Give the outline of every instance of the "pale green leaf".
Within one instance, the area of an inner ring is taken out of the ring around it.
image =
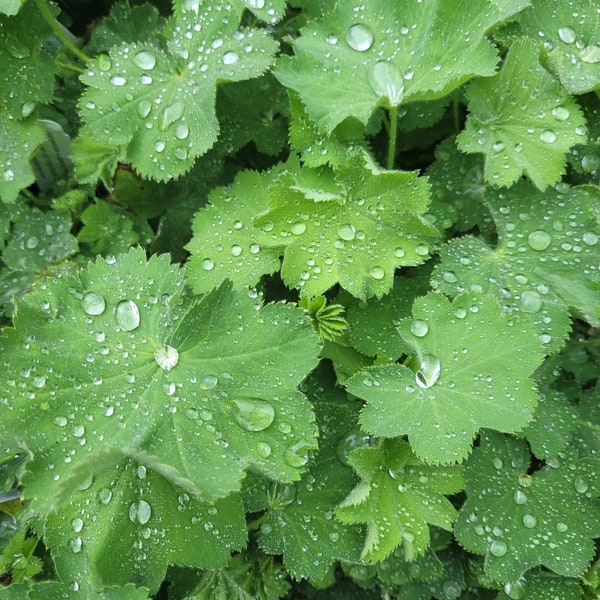
[[[516,582],[524,571],[536,565],[543,565],[558,574],[569,577],[581,576],[594,555],[595,547],[591,538],[600,537],[600,507],[596,498],[600,493],[600,463],[596,457],[571,462],[567,461],[554,467],[547,466],[529,475],[530,456],[524,442],[491,431],[481,435],[481,445],[474,451],[465,468],[467,500],[461,509],[455,527],[455,534],[459,542],[469,551],[485,555],[485,571],[495,581],[502,584]]]
[[[391,437],[407,434],[411,445],[419,457],[430,463],[449,463],[463,460],[470,452],[473,439],[481,426],[513,433],[524,427],[531,417],[537,402],[537,395],[530,377],[543,358],[542,348],[534,333],[526,326],[509,318],[492,297],[467,293],[457,297],[452,304],[442,295],[432,293],[416,299],[413,306],[413,319],[404,319],[398,326],[401,335],[414,352],[415,372],[402,364],[367,367],[345,382],[348,391],[368,401],[361,415],[361,423],[368,432],[378,436]],[[494,340],[493,350],[488,340]]]
[[[468,153],[483,153],[485,157],[485,180],[495,185],[509,186],[518,180],[523,173],[541,190],[559,181],[565,169],[565,154],[572,147],[585,141],[585,120],[577,103],[562,91],[553,77],[539,62],[539,49],[533,41],[523,38],[512,45],[499,74],[492,78],[477,80],[470,84],[465,91],[469,112],[465,128],[457,137],[459,149]]]
[[[0,0],[0,12],[10,16],[17,14],[23,4],[27,0]]]
[[[211,501],[237,489],[248,465],[282,482],[299,478],[309,449],[316,447],[316,429],[310,405],[295,387],[317,363],[318,346],[308,318],[295,306],[282,304],[262,306],[246,294],[234,294],[225,286],[203,298],[191,298],[184,291],[184,275],[164,256],[147,259],[140,248],[118,258],[100,259],[83,271],[42,282],[18,307],[14,328],[7,329],[0,339],[1,352],[5,360],[0,437],[9,434],[23,440],[35,456],[24,481],[29,499],[38,510],[49,511],[56,505],[58,496],[68,494],[79,481],[99,469],[98,457],[111,448],[127,449],[141,462],[200,500]]]

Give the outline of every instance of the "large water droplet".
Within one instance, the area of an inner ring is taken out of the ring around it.
[[[265,0],[245,0],[245,4],[251,9],[254,9],[259,10],[265,7]]]
[[[414,320],[411,324],[410,328],[412,333],[417,337],[424,337],[428,333],[429,329],[428,325],[425,321],[419,320]]]
[[[235,421],[243,428],[249,431],[261,431],[267,428],[273,423],[275,416],[275,411],[272,405],[266,401],[258,398],[246,397],[241,397],[232,400],[232,415]]]
[[[415,373],[415,379],[418,386],[424,389],[430,388],[438,381],[441,371],[441,365],[439,359],[431,355],[424,354],[421,361],[419,370]]]
[[[525,514],[522,518],[523,525],[527,528],[531,529],[535,527],[537,523],[537,520],[535,516],[530,514]]]
[[[138,103],[137,108],[138,115],[142,118],[146,118],[149,114],[151,112],[152,106],[151,102],[149,100],[143,99]]]
[[[212,375],[206,375],[208,376],[204,377],[201,383],[201,388],[205,390],[211,389],[215,387],[216,386],[218,382],[218,378],[216,376]]]
[[[346,41],[351,48],[357,51],[362,52],[369,50],[373,44],[374,38],[372,31],[365,25],[360,22],[349,27],[346,33]]]
[[[98,499],[101,503],[105,505],[109,503],[111,501],[112,497],[112,493],[110,489],[106,488],[102,488],[98,493]]]
[[[590,64],[594,64],[600,62],[600,46],[596,45],[592,45],[587,47],[580,52],[580,57],[583,62]]]
[[[576,33],[572,28],[567,26],[563,26],[558,29],[558,35],[561,40],[565,43],[570,44],[574,42],[576,38]]]
[[[337,231],[338,235],[341,239],[346,241],[350,241],[354,239],[356,234],[356,228],[351,224],[347,223],[340,226]]]
[[[144,500],[140,500],[131,504],[129,511],[129,517],[132,522],[137,522],[141,524],[146,524],[149,520],[152,513],[150,505]]]
[[[161,129],[164,131],[172,124],[178,120],[183,116],[184,110],[184,106],[183,102],[178,101],[166,107],[163,111],[161,119]]]
[[[140,68],[146,70],[150,70],[154,68],[156,64],[156,59],[155,55],[148,51],[142,51],[133,56],[133,60],[134,64]]]
[[[126,300],[119,303],[116,308],[116,317],[117,323],[121,330],[126,331],[131,331],[136,329],[140,323],[140,315],[138,306],[133,300]]]
[[[534,250],[538,251],[542,251],[546,249],[550,244],[552,239],[550,234],[543,230],[535,230],[529,234],[528,239],[528,243],[530,247]]]
[[[582,477],[577,477],[574,482],[574,486],[575,490],[579,493],[583,493],[587,492],[588,488],[588,482]]]
[[[122,87],[126,85],[126,79],[122,76],[118,75],[114,75],[116,76],[111,77],[110,82],[113,86],[120,87]]]
[[[493,540],[489,546],[489,550],[492,555],[496,557],[501,557],[505,555],[507,551],[507,547],[506,543],[500,540]]]
[[[283,456],[285,461],[290,467],[299,468],[305,466],[308,461],[308,456],[307,451],[310,446],[305,441],[300,441],[288,448]]]
[[[159,367],[166,371],[169,371],[175,367],[178,363],[179,358],[179,354],[177,349],[169,345],[167,345],[158,348],[155,352],[154,357]]]
[[[236,64],[239,60],[239,57],[237,53],[232,51],[227,51],[223,56],[223,64],[228,66]]]
[[[99,54],[96,59],[98,68],[102,71],[105,72],[111,69],[112,65],[112,63],[109,57],[110,56],[108,56],[104,54]]]
[[[184,123],[181,123],[176,126],[175,131],[175,135],[178,139],[183,140],[188,138],[189,134],[189,129],[188,125]]]
[[[104,299],[101,295],[96,292],[87,292],[83,297],[81,301],[82,308],[86,314],[94,316],[102,314],[105,310],[106,305]]]
[[[256,447],[256,451],[258,455],[261,459],[265,459],[269,457],[272,453],[272,449],[271,445],[266,442],[262,441],[264,442],[259,442]]]
[[[551,144],[555,142],[557,138],[557,134],[554,131],[550,130],[545,130],[540,133],[539,139],[543,142],[549,144]]]
[[[527,501],[527,497],[524,492],[520,491],[522,490],[518,490],[514,493],[513,498],[513,500],[516,504],[521,505],[525,504]]]
[[[541,295],[537,292],[532,290],[530,291],[526,291],[521,294],[521,311],[528,313],[536,313],[541,309],[543,301]]]
[[[568,119],[570,115],[570,114],[569,110],[562,106],[557,106],[559,107],[555,107],[552,111],[552,115],[556,120],[560,121],[564,121]]]
[[[25,243],[26,248],[29,249],[34,249],[39,246],[39,238],[36,236],[31,236],[29,237],[28,237]]]
[[[395,65],[386,61],[381,61],[374,64],[368,73],[368,81],[373,91],[377,96],[388,98],[391,106],[398,106],[402,101],[404,94],[404,87],[403,78]]]
[[[295,235],[302,235],[306,230],[306,224],[302,222],[295,222],[291,227],[291,232]]]
[[[598,240],[600,239],[598,235],[592,232],[587,232],[583,234],[582,238],[585,244],[589,246],[593,246],[597,244]]]
[[[11,56],[18,59],[23,59],[28,58],[31,54],[29,47],[25,45],[22,41],[14,36],[9,34],[5,39],[6,48]]]

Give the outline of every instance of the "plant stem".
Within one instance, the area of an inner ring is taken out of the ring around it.
[[[80,74],[85,73],[85,70],[80,68],[73,65],[67,64],[59,61],[55,61],[55,64],[60,67],[64,69],[76,72]]]
[[[389,109],[389,141],[387,161],[387,170],[393,170],[394,166],[396,151],[397,123],[397,107],[392,105]]]
[[[575,422],[579,425],[586,428],[591,430],[597,433],[600,433],[600,426],[594,424],[590,422],[579,419],[576,419]]]
[[[85,63],[89,62],[91,59],[81,51],[77,47],[65,34],[52,15],[45,0],[36,0],[36,3],[43,16],[57,36],[69,50]]]

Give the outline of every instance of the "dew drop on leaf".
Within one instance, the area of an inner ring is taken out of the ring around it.
[[[152,107],[151,101],[144,99],[139,101],[137,108],[137,112],[140,118],[145,118],[150,114]]]
[[[384,278],[385,274],[385,272],[383,268],[379,266],[375,266],[371,268],[370,273],[371,277],[372,277],[377,280],[380,280]]]
[[[532,290],[523,292],[520,299],[521,303],[520,307],[523,312],[530,313],[536,313],[541,309],[543,301],[539,293]]]
[[[301,222],[297,222],[291,225],[291,232],[295,235],[301,235],[306,231],[306,227],[305,223]]]
[[[265,0],[245,0],[245,4],[251,9],[259,10],[265,7]]]
[[[599,237],[597,234],[591,232],[587,232],[583,234],[582,238],[585,244],[589,246],[593,246],[597,244]]]
[[[568,119],[570,115],[570,114],[569,110],[564,107],[560,106],[556,107],[552,110],[552,115],[556,120],[560,121],[564,121]]]
[[[543,230],[535,230],[529,234],[528,239],[528,244],[530,248],[536,251],[542,251],[546,249],[550,244],[552,239],[550,234]]]
[[[184,112],[184,105],[182,101],[177,101],[168,106],[163,110],[161,120],[161,124],[160,126],[163,131],[167,129],[170,125],[177,121],[183,116]]]
[[[111,77],[110,82],[113,86],[118,87],[122,87],[126,85],[126,79],[122,76],[118,75],[114,75],[116,76]]]
[[[556,530],[561,533],[563,533],[567,531],[568,529],[568,525],[563,522],[558,522],[556,525]]]
[[[284,458],[285,462],[291,467],[298,468],[305,466],[308,461],[308,456],[307,451],[309,447],[307,443],[303,441],[301,441],[291,446],[285,451]]]
[[[389,101],[391,106],[398,106],[402,101],[404,94],[404,86],[403,79],[399,71],[395,65],[387,61],[379,61],[373,65],[368,74],[368,78],[369,84],[376,95],[380,97],[386,97]]]
[[[580,52],[580,57],[583,62],[590,64],[594,64],[600,62],[600,46],[596,45],[592,45],[585,48]]]
[[[179,358],[179,354],[176,348],[169,345],[164,346],[159,348],[155,351],[154,356],[155,360],[159,367],[166,371],[170,371],[172,369],[178,364]]]
[[[171,396],[175,394],[176,390],[176,386],[174,382],[168,382],[163,385],[163,393],[167,396]]]
[[[500,540],[494,540],[490,543],[489,550],[492,555],[496,557],[501,557],[505,555],[507,551],[507,547],[506,543]]]
[[[133,300],[126,300],[119,303],[116,308],[116,318],[119,328],[123,331],[131,331],[136,329],[140,324],[140,315],[138,306]]]
[[[202,268],[207,271],[210,271],[214,268],[215,264],[211,259],[205,258],[202,263]]]
[[[549,144],[551,144],[555,142],[557,138],[557,136],[555,132],[551,130],[545,130],[541,132],[539,137],[542,142]]]
[[[256,451],[258,455],[261,459],[265,459],[269,457],[271,455],[272,451],[271,445],[266,442],[259,442],[256,447]]]
[[[537,523],[537,521],[536,517],[530,514],[525,514],[522,518],[522,520],[523,524],[526,528],[531,529],[535,527]]]
[[[39,244],[39,238],[36,236],[30,236],[26,241],[25,245],[27,249],[35,249]]]
[[[183,140],[188,138],[189,134],[189,128],[186,123],[181,123],[176,126],[175,131],[175,135],[178,139]]]
[[[411,324],[410,328],[412,333],[417,337],[423,337],[427,334],[429,330],[429,326],[425,321],[419,320],[414,320]]]
[[[361,23],[357,23],[349,27],[346,33],[346,41],[350,47],[354,50],[361,52],[369,50],[373,44],[374,38],[373,34],[369,27]]]
[[[105,72],[111,69],[112,65],[112,63],[110,59],[107,55],[103,54],[100,54],[97,58],[97,63],[98,67],[101,71]]]
[[[574,42],[576,38],[575,32],[572,28],[567,26],[563,26],[558,29],[558,35],[561,40],[565,43],[570,44]]]
[[[69,548],[72,552],[76,554],[80,552],[83,544],[82,538],[78,536],[76,537],[71,539],[68,544]]]
[[[244,429],[248,431],[261,431],[266,429],[273,423],[275,416],[275,410],[273,406],[263,399],[247,397],[241,397],[232,400],[232,415],[235,421]]]
[[[157,140],[154,145],[154,149],[159,153],[163,152],[166,146],[165,142],[161,140]]]
[[[588,488],[588,484],[586,480],[581,477],[578,477],[574,482],[574,486],[575,490],[579,493],[583,493],[587,492]]]
[[[415,250],[416,254],[423,257],[428,255],[429,253],[429,247],[424,244],[420,244],[416,246]]]
[[[83,297],[81,301],[81,306],[85,313],[92,316],[101,315],[105,310],[106,305],[104,299],[101,295],[96,292],[87,292]]]
[[[518,490],[514,493],[513,498],[513,500],[516,504],[521,505],[525,504],[527,501],[527,497],[524,492],[520,491],[522,490]]]
[[[212,375],[206,375],[208,376],[204,377],[201,383],[201,388],[205,390],[211,389],[215,387],[216,386],[218,382],[218,378],[216,376]]]
[[[150,505],[144,500],[140,500],[131,504],[129,511],[129,517],[132,522],[137,522],[141,524],[146,524],[149,520],[152,513]]]
[[[148,51],[142,51],[133,56],[133,60],[134,64],[140,68],[146,70],[150,70],[154,68],[156,64],[156,59],[155,55]]]
[[[441,367],[440,360],[432,355],[424,354],[421,360],[420,367],[415,375],[415,379],[418,386],[424,389],[432,387],[438,380],[441,372]]]
[[[30,49],[22,41],[15,37],[9,34],[8,38],[6,40],[6,47],[9,53],[15,58],[19,59],[23,59],[28,58],[31,54]]]
[[[356,234],[356,228],[351,224],[347,223],[340,226],[337,231],[338,235],[341,239],[346,241],[350,241],[354,239]]]
[[[336,35],[332,34],[329,34],[326,38],[326,42],[331,45],[335,45],[338,43],[338,39]]]
[[[233,65],[237,63],[239,59],[239,57],[237,53],[232,51],[227,51],[223,56],[223,64],[228,66]]]

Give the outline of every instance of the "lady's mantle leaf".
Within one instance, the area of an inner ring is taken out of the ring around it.
[[[184,280],[178,268],[169,264],[168,256],[152,257],[148,263],[142,250],[132,250],[113,264],[101,259],[76,275],[52,279],[38,285],[19,306],[14,326],[0,338],[0,352],[3,357],[0,438],[9,434],[23,440],[34,455],[24,484],[34,507],[45,512],[53,508],[56,496],[81,483],[81,476],[98,470],[98,455],[110,448],[127,449],[128,454],[144,455],[143,463],[200,500],[209,502],[237,489],[248,464],[278,480],[296,480],[307,459],[307,450],[316,447],[314,418],[309,404],[295,387],[317,363],[318,346],[308,318],[293,305],[269,305],[261,308],[246,294],[232,294],[226,286],[201,299],[191,299],[182,292]]]
[[[565,185],[541,193],[526,182],[519,182],[503,193],[489,191],[484,195],[485,202],[492,214],[498,235],[498,245],[494,250],[479,239],[469,236],[453,240],[441,249],[442,262],[433,271],[432,286],[445,293],[454,294],[473,288],[494,293],[507,312],[514,313],[534,326],[542,342],[551,353],[561,347],[570,327],[567,308],[571,307],[576,314],[596,326],[600,325],[600,310],[598,302],[598,291],[600,276],[598,249],[600,245],[600,230],[593,216],[592,207],[600,197],[598,188],[590,186],[569,187]]]
[[[529,377],[544,357],[541,345],[531,330],[506,316],[492,297],[462,294],[451,304],[440,294],[431,293],[424,297],[416,299],[413,308],[413,320],[404,319],[399,326],[400,334],[414,350],[416,359],[416,373],[401,364],[368,367],[350,378],[346,384],[348,391],[368,401],[360,417],[364,428],[375,435],[389,437],[407,434],[415,453],[427,462],[446,463],[463,460],[469,454],[473,438],[481,426],[511,433],[523,428],[531,417],[537,401],[537,394]]]
[[[424,465],[412,452],[409,445],[403,439],[383,440],[379,448],[360,448],[351,453],[348,460],[361,477],[361,481],[338,507],[335,514],[346,523],[366,523],[368,528],[366,542],[361,556],[371,561],[379,561],[388,557],[399,544],[403,544],[406,560],[410,561],[425,551],[429,544],[430,536],[428,522],[450,531],[456,512],[452,505],[442,494],[454,494],[463,488],[460,466],[441,467]]]
[[[467,550],[485,555],[485,572],[499,583],[516,582],[523,572],[532,566],[543,565],[563,576],[580,577],[594,555],[595,548],[591,538],[600,537],[600,507],[597,498],[600,494],[600,462],[594,458],[588,458],[554,467],[548,466],[532,474],[528,474],[530,456],[525,443],[493,432],[482,434],[482,443],[473,453],[465,468],[466,487],[468,498],[461,510],[455,526],[456,538]]]
[[[509,15],[489,0],[460,0],[453,2],[390,2],[386,0],[374,0],[359,6],[348,0],[338,2],[334,11],[319,21],[310,22],[301,31],[302,36],[294,41],[295,57],[282,56],[274,72],[280,81],[300,94],[309,114],[322,130],[330,132],[347,117],[354,116],[365,124],[377,106],[397,106],[405,102],[434,99],[444,96],[474,75],[492,76],[498,59],[495,48],[485,39],[485,32]]]
[[[513,45],[499,74],[487,80],[475,80],[465,91],[470,113],[464,131],[459,134],[457,140],[460,150],[469,153],[484,153],[486,158],[485,167],[485,180],[500,186],[508,186],[514,183],[522,174],[526,174],[540,190],[557,182],[563,173],[566,161],[565,154],[572,146],[585,142],[585,119],[577,103],[562,92],[554,78],[538,62],[539,49],[533,41],[524,38]]]
[[[89,88],[82,96],[79,104],[82,117],[94,139],[105,144],[127,144],[127,156],[136,170],[143,176],[163,181],[176,177],[189,170],[196,158],[211,148],[217,138],[218,124],[215,114],[216,84],[221,81],[238,81],[258,76],[269,67],[277,47],[276,43],[264,30],[238,29],[239,15],[230,5],[213,0],[203,3],[198,12],[188,11],[171,21],[167,34],[167,50],[147,44],[133,43],[112,48],[109,55],[101,55],[91,61],[81,79]]]

